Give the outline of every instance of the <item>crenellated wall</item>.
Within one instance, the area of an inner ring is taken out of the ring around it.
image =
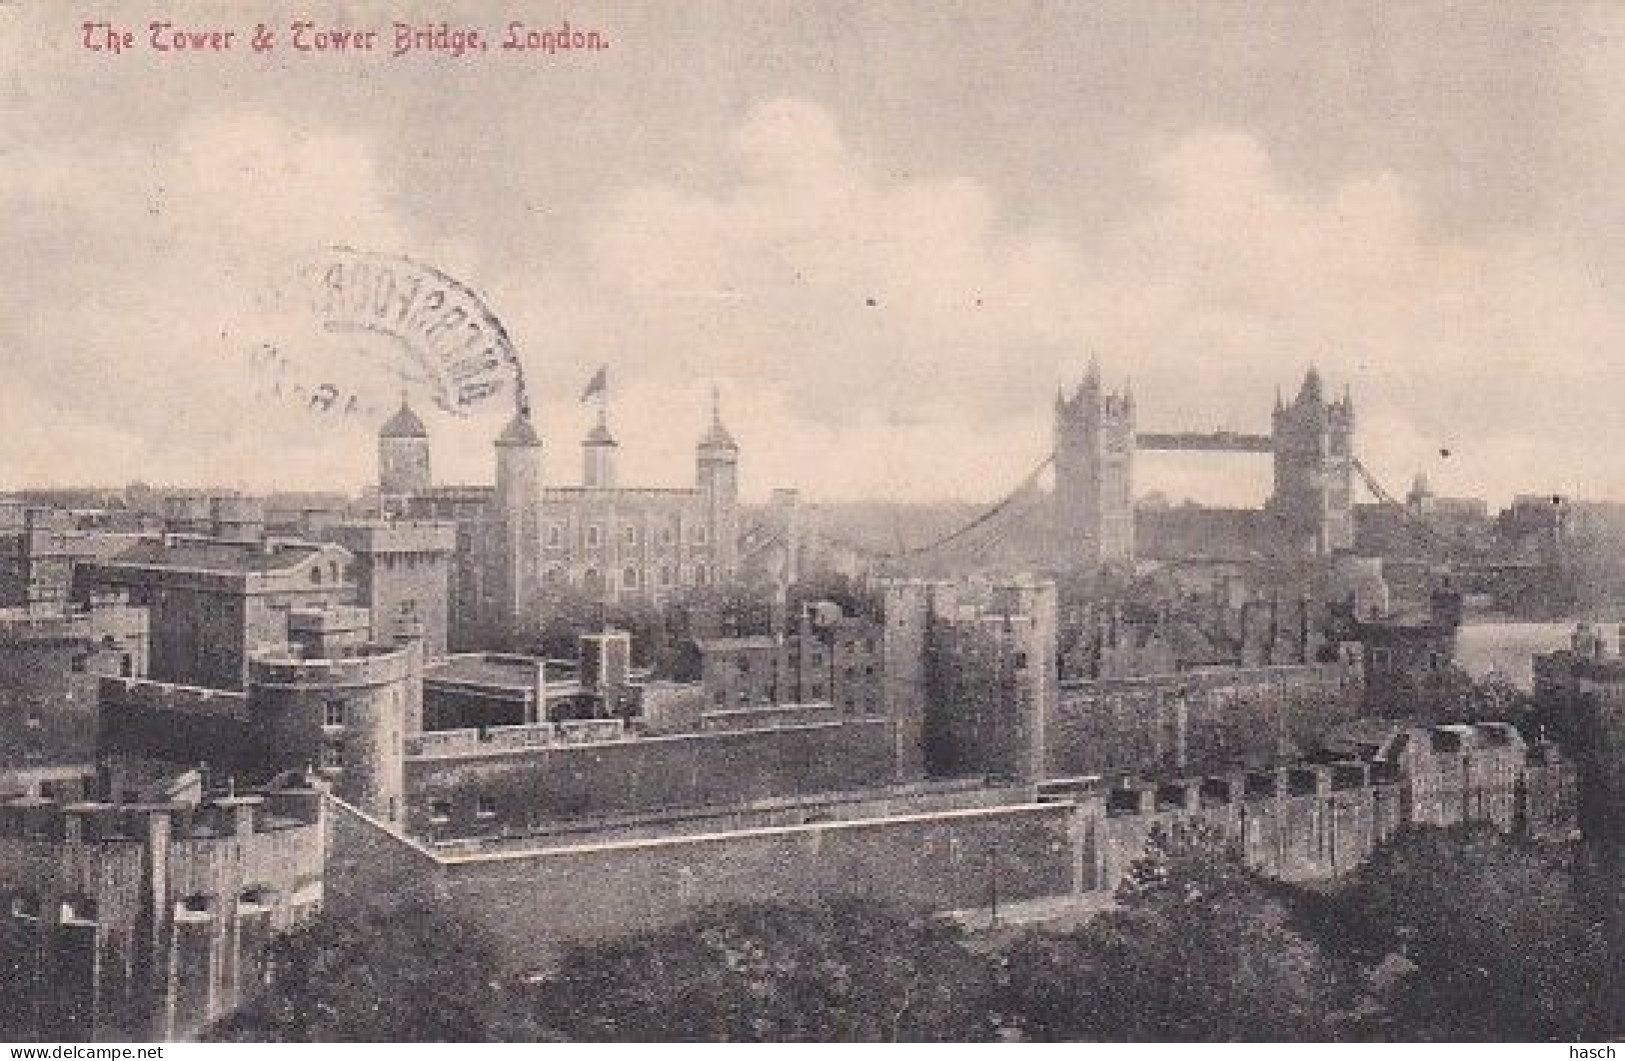
[[[897,797],[871,808],[831,800],[797,821],[769,809],[729,815],[717,808],[712,832],[696,831],[704,822],[675,826],[655,835],[653,822],[431,849],[342,804],[335,805],[329,882],[339,906],[414,891],[430,893],[487,924],[517,962],[542,963],[555,947],[670,924],[703,906],[724,902],[808,903],[839,895],[873,896],[926,912],[1092,896],[1105,903],[1158,826],[1200,821],[1239,844],[1247,863],[1265,875],[1288,880],[1322,880],[1347,874],[1406,824],[1490,823],[1504,831],[1537,838],[1565,838],[1574,826],[1574,770],[1547,745],[1527,747],[1510,727],[1484,725],[1411,729],[1372,760],[1316,763],[1152,782],[1111,784],[1095,778]]]
[[[217,799],[199,804],[58,804],[32,797],[0,805],[0,952],[31,986],[0,999],[0,1037],[18,1040],[46,1037],[59,1040],[181,1038],[233,1006],[261,979],[261,953],[272,936],[314,912],[321,902],[325,858],[324,797],[318,790],[301,789]]]

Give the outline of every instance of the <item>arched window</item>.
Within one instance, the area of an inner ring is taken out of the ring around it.
[[[315,585],[320,585],[323,580],[322,572],[320,566],[312,566],[310,570],[310,582]]]
[[[660,568],[660,584],[663,586],[670,586],[673,582],[673,571],[670,565],[665,565]]]
[[[707,567],[703,565],[696,565],[694,569],[694,584],[698,586],[705,586],[709,584],[709,573]]]
[[[639,583],[639,573],[637,569],[629,566],[625,568],[622,574],[623,587],[630,589],[634,589],[638,587]]]

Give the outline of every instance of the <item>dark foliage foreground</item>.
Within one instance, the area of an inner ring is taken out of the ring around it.
[[[289,1041],[975,1041],[993,1039],[1133,1041],[1512,1040],[1601,1039],[1623,1033],[1617,883],[1592,885],[1572,852],[1518,845],[1487,829],[1417,830],[1404,834],[1335,893],[1307,893],[1258,878],[1204,828],[1158,831],[1118,893],[1118,907],[1067,933],[1031,931],[1012,940],[966,940],[952,924],[853,899],[812,908],[753,905],[715,907],[675,926],[600,945],[570,947],[544,977],[521,980],[503,971],[496,946],[476,928],[434,907],[413,904],[345,919],[325,914],[274,944],[270,989],[212,1031],[219,1039]]]

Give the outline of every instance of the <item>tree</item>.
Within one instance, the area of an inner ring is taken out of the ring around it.
[[[326,912],[274,940],[268,957],[269,985],[261,995],[213,1027],[207,1037],[222,1041],[284,1041],[475,1042],[531,1038],[522,1021],[515,1021],[515,994],[500,977],[496,950],[483,932],[429,904],[411,903],[346,917]]]
[[[812,907],[726,906],[705,910],[678,926],[600,945],[575,947],[565,955],[556,975],[533,989],[536,1022],[574,1041],[981,1041],[992,1036],[988,963],[962,947],[956,928],[935,918],[916,918],[854,899]]]
[[[1332,904],[1337,916],[1328,934],[1351,952],[1370,960],[1392,953],[1407,959],[1413,971],[1395,981],[1385,999],[1393,1036],[1408,1039],[1487,1040],[1574,1040],[1619,1035],[1619,974],[1608,958],[1603,921],[1577,883],[1569,851],[1513,842],[1488,826],[1410,829],[1376,854]]]
[[[1153,831],[1145,857],[1136,863],[1118,893],[1120,906],[1065,936],[1033,934],[1017,942],[1006,955],[1003,1006],[1010,1022],[1028,1038],[1049,1041],[1275,1041],[1335,1038],[1346,989],[1339,970],[1290,924],[1290,912],[1239,859],[1218,834],[1202,826],[1177,826]]]

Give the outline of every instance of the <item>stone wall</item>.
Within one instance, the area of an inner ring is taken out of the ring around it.
[[[214,772],[246,776],[259,770],[254,757],[256,745],[249,737],[247,696],[243,693],[135,679],[103,678],[99,688],[99,734],[96,747],[104,758],[158,760],[191,767],[206,763]]]
[[[230,1009],[258,982],[260,955],[270,937],[316,911],[322,899],[324,851],[323,796],[312,789],[220,800],[200,805],[57,804],[29,798],[0,806],[0,959],[34,975],[35,991],[0,998],[0,1037],[16,1040],[48,1036],[56,1040],[177,1038]]]
[[[865,896],[919,910],[950,910],[1071,893],[1078,878],[1071,806],[1023,804],[1018,806],[938,811],[927,814],[489,854],[436,857],[344,807],[335,810],[333,865],[343,865],[344,883],[334,883],[333,902],[339,906],[397,892],[403,880],[485,924],[516,964],[543,964],[561,944],[597,940],[671,924],[708,905],[731,902],[807,904],[838,895]]]
[[[1115,889],[1156,828],[1184,824],[1203,824],[1236,843],[1247,864],[1266,876],[1287,880],[1317,880],[1337,877],[1355,868],[1404,823],[1402,787],[1392,774],[1373,777],[1361,763],[1256,772],[1228,777],[1184,780],[1111,791],[1104,801],[1098,828],[1094,886],[1104,890]]]
[[[891,723],[878,718],[729,732],[725,731],[606,741],[601,743],[508,748],[412,757],[406,763],[407,824],[411,835],[430,838],[522,832],[555,821],[593,816],[613,816],[859,788],[891,779],[893,768]]]
[[[792,806],[720,809],[688,822],[642,822],[435,848],[410,840],[341,805],[334,814],[328,890],[341,907],[414,892],[435,896],[487,926],[517,963],[540,965],[563,943],[597,940],[677,922],[703,906],[733,902],[809,903],[837,896],[871,897],[918,911],[944,911],[1086,895],[1106,897],[1120,882],[1158,826],[1201,822],[1238,844],[1248,864],[1267,876],[1290,880],[1323,880],[1349,873],[1406,824],[1486,822],[1514,835],[1561,839],[1573,828],[1574,771],[1546,746],[1526,748],[1512,735],[1504,748],[1491,727],[1471,727],[1458,748],[1433,749],[1430,734],[1448,730],[1413,729],[1402,761],[1307,764],[1122,786],[1093,781],[993,787],[937,787],[848,802],[825,800],[795,821]],[[1454,773],[1469,778],[1465,793],[1452,792],[1440,776]]]
[[[1360,715],[1359,689],[1351,672],[1338,663],[1245,668],[1201,669],[1158,676],[1062,682],[1056,715],[1049,728],[1047,771],[1053,777],[1256,766],[1298,758],[1333,724]]]

